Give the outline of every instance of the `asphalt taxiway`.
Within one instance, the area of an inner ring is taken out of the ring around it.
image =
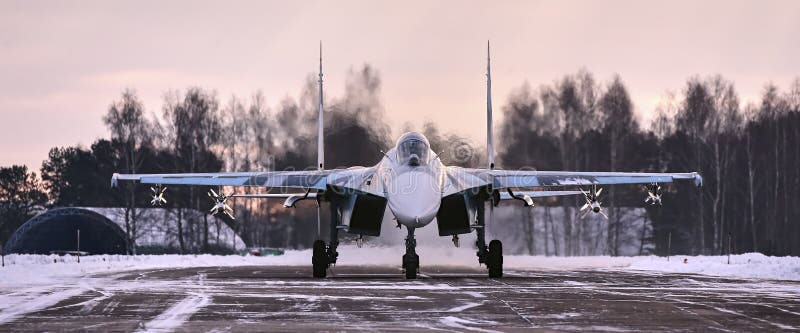
[[[428,330],[493,332],[550,331],[775,331],[800,329],[800,282],[719,278],[691,275],[601,270],[557,271],[507,271],[503,279],[488,279],[484,269],[474,267],[423,267],[419,280],[405,280],[397,267],[339,266],[332,268],[327,279],[312,279],[310,266],[245,266],[146,270],[93,276],[81,280],[79,284],[59,286],[51,293],[70,293],[54,305],[28,312],[21,310],[14,319],[0,325],[0,331],[219,332],[312,331],[415,331]]]

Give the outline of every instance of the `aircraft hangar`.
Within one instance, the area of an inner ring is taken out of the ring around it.
[[[5,247],[6,253],[38,254],[49,254],[53,252],[74,251],[80,250],[89,254],[124,254],[126,250],[126,243],[124,231],[120,227],[104,216],[98,213],[87,209],[70,207],[52,209],[38,215],[29,220],[14,232]],[[78,233],[80,229],[80,248],[78,244]]]

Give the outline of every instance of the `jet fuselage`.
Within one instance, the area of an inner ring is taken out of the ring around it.
[[[441,203],[444,177],[444,166],[439,158],[430,148],[427,138],[420,133],[410,132],[401,136],[394,148],[390,150],[378,165],[380,175],[385,175],[383,180],[387,187],[386,195],[388,206],[398,222],[403,225],[414,228],[422,227],[430,223],[436,216]]]

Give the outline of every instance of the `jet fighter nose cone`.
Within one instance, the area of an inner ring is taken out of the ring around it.
[[[435,177],[430,172],[411,170],[398,175],[394,180],[389,192],[387,195],[389,208],[401,224],[414,227],[421,227],[431,222],[438,211],[441,200],[440,191]]]
[[[409,159],[409,165],[412,166],[419,166],[420,164],[420,159],[418,155],[414,154],[412,154]]]

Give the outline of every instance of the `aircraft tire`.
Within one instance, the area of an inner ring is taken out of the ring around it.
[[[495,239],[490,242],[488,248],[487,265],[489,272],[489,278],[501,278],[503,274],[503,260],[502,245],[501,241]]]
[[[403,256],[403,266],[405,273],[406,279],[416,279],[419,267],[419,259],[418,255],[412,254],[407,254]]]
[[[326,250],[326,243],[322,240],[316,240],[313,244],[312,264],[313,268],[313,278],[325,278],[327,274],[328,260]]]

